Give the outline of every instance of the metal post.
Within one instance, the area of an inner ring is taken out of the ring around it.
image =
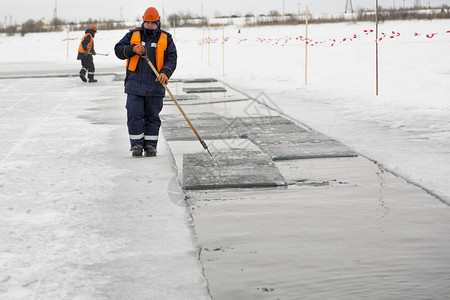
[[[378,0],[376,0],[376,11],[375,15],[376,29],[376,42],[375,40],[376,46],[376,96],[378,96],[379,80],[378,61],[378,54],[379,56],[378,49]]]
[[[173,29],[174,31],[173,38],[176,42],[176,19],[173,23]]]
[[[307,73],[308,61],[308,12],[308,7],[306,4],[306,27],[305,44],[305,85],[307,85],[308,81]]]
[[[68,27],[67,32],[67,60],[69,60],[69,30],[70,30]]]
[[[202,47],[201,56],[201,62],[203,65],[204,49],[205,33],[205,29],[203,25],[202,28],[202,40],[201,49]]]
[[[210,43],[211,45],[210,30],[211,26],[210,25],[210,16],[208,19],[208,67],[210,67]]]
[[[222,41],[223,63],[223,76],[225,76],[225,48],[224,31],[224,25],[222,25]]]

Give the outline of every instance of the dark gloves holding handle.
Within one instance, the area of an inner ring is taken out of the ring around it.
[[[132,50],[133,53],[137,53],[136,54],[141,56],[146,54],[146,49],[141,45],[134,45],[131,50]]]
[[[142,56],[146,54],[146,48],[141,45],[133,45],[131,49],[132,52],[140,56]],[[168,83],[168,76],[164,73],[160,73],[158,77],[154,80],[161,83],[166,84]]]

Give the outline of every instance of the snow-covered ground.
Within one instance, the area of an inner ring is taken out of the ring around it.
[[[158,159],[154,160],[134,159],[130,157],[121,83],[112,84],[112,76],[102,76],[106,84],[86,85],[77,78],[32,78],[0,80],[1,101],[0,124],[0,299],[208,299],[207,286],[197,254],[198,250],[192,235],[190,217],[182,203],[174,204],[175,199],[169,198],[170,182],[176,174],[170,152],[165,141],[161,142]]]
[[[308,48],[308,84],[305,86],[305,43],[294,38],[300,36],[305,37],[305,26],[281,27],[242,28],[239,35],[238,28],[225,28],[225,37],[231,37],[225,44],[225,81],[254,97],[264,92],[282,112],[314,128],[339,140],[364,155],[380,163],[386,168],[437,195],[444,201],[450,203],[450,114],[450,32],[450,20],[433,21],[389,22],[380,24],[379,35],[384,38],[379,42],[379,96],[376,96],[375,63],[375,34],[369,31],[375,29],[373,23],[313,25],[309,27],[309,37],[315,45]],[[221,76],[223,72],[222,49],[222,28],[211,31],[211,38],[218,38],[219,42],[198,49],[194,41],[189,40],[192,30],[176,30],[180,54],[180,66],[176,76]],[[198,30],[196,39],[202,39],[204,31]],[[209,37],[206,28],[203,36]],[[210,60],[208,69],[208,55],[210,51]]]
[[[127,291],[143,292],[165,299],[199,299],[208,297],[201,267],[198,263],[185,208],[173,204],[166,192],[175,173],[169,166],[174,163],[163,140],[157,162],[144,165],[129,157],[124,116],[122,84],[101,86],[107,76],[100,76],[98,85],[85,85],[77,78],[0,79],[0,104],[1,156],[0,185],[2,232],[1,266],[0,291],[8,298],[69,298],[74,295],[84,298],[126,297]],[[364,31],[374,29],[373,23],[310,25],[309,36],[314,46],[308,48],[308,84],[305,86],[305,26],[246,28],[230,26],[223,29],[227,41],[222,45],[222,29],[175,29],[174,33],[179,53],[178,67],[174,77],[215,77],[256,98],[263,92],[270,100],[270,106],[291,117],[337,139],[397,174],[437,195],[442,200],[450,204],[450,103],[450,55],[450,20],[412,22],[387,22],[380,25],[380,31],[388,35],[379,43],[380,61],[379,96],[375,96],[375,64],[374,33]],[[68,33],[62,32],[9,37],[0,35],[0,78],[45,73],[77,73],[81,65],[75,60],[77,47],[83,32]],[[125,64],[113,55],[113,46],[126,32],[121,31],[98,32],[95,41],[96,52],[111,54],[94,58],[98,73],[121,72]],[[123,273],[111,278],[101,277],[118,265],[124,265]],[[115,282],[114,291],[91,290],[88,280],[106,288]],[[138,173],[142,166],[154,170],[154,176]],[[200,42],[210,35],[214,43],[208,45]],[[149,184],[152,194],[138,188]],[[127,194],[119,188],[125,185],[133,192]],[[153,288],[146,285],[145,279],[156,283]],[[121,227],[122,220],[130,220],[131,224]],[[78,115],[82,115],[91,122],[83,122]],[[105,124],[101,130],[91,124]],[[107,156],[111,165],[103,164]],[[138,276],[142,281],[131,282]]]

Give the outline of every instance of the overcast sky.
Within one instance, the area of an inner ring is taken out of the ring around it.
[[[52,19],[57,2],[57,17],[69,21],[95,19],[115,19],[120,20],[122,15],[125,20],[131,21],[141,16],[147,7],[153,6],[166,15],[179,12],[189,11],[193,14],[201,15],[202,11],[204,15],[213,17],[217,13],[225,15],[240,13],[244,14],[250,12],[256,14],[267,13],[271,10],[276,10],[283,14],[283,7],[285,13],[296,13],[300,10],[304,11],[306,3],[313,15],[320,15],[324,13],[339,13],[344,11],[347,1],[352,2],[354,9],[360,8],[375,8],[375,0],[248,0],[164,0],[158,0],[152,1],[142,0],[37,0],[0,0],[0,22],[11,21],[21,23],[29,19],[37,20],[43,18],[48,21]],[[416,0],[379,0],[379,5],[387,7],[406,5],[411,7]],[[450,4],[450,0],[420,0],[422,5],[435,5]]]

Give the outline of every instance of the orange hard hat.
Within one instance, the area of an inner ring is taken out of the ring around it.
[[[97,27],[94,25],[89,28],[93,30],[96,32],[97,32]]]
[[[148,7],[150,8],[147,8],[142,18],[143,18],[144,21],[149,22],[154,22],[160,20],[160,16],[158,11],[157,9],[153,7]]]

